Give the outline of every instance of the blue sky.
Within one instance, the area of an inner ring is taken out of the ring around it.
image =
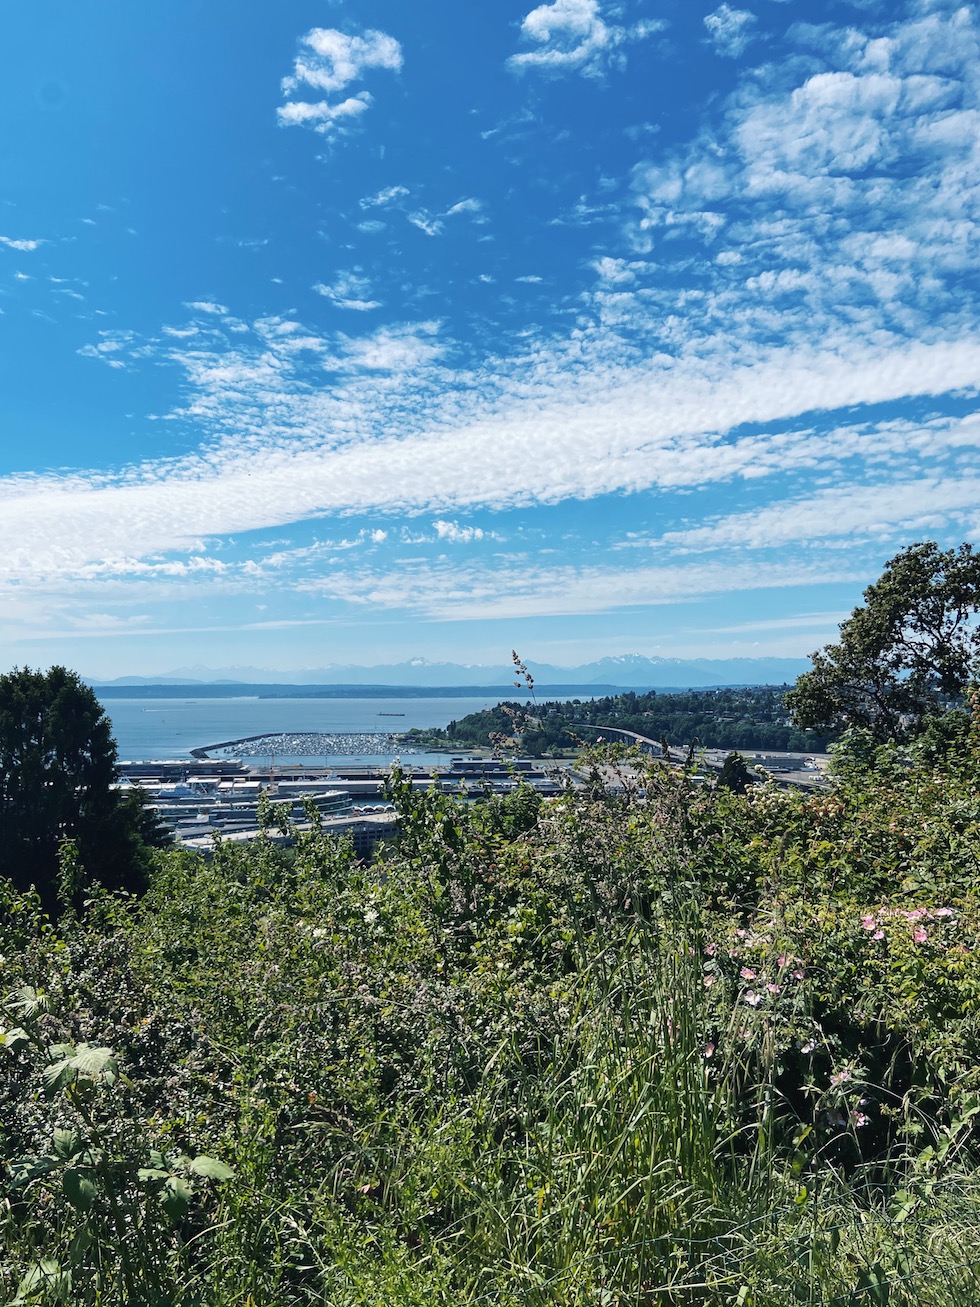
[[[63,662],[99,677],[228,664],[290,668],[415,657],[499,664],[510,652],[567,665],[625,651],[666,656],[804,655],[826,641],[889,556],[915,539],[976,540],[980,518],[978,282],[980,199],[980,12],[975,4],[781,0],[586,0],[399,3],[40,0],[5,10],[0,82],[0,575],[2,664]]]

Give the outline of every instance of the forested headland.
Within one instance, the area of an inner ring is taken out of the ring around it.
[[[725,688],[672,693],[631,691],[597,698],[548,701],[529,706],[512,700],[450,722],[446,729],[412,730],[401,737],[406,743],[421,747],[455,749],[495,747],[508,739],[525,755],[539,758],[568,752],[596,740],[595,727],[611,727],[631,731],[670,746],[688,748],[695,741],[703,747],[741,751],[824,752],[834,733],[798,729],[792,722],[784,699],[789,686]]]

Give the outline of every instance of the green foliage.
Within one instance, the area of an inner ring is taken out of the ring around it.
[[[44,908],[53,913],[66,906],[80,906],[87,886],[95,881],[114,889],[141,890],[148,871],[145,849],[148,843],[161,843],[161,832],[154,826],[138,793],[121,802],[112,786],[116,778],[116,748],[108,719],[92,690],[61,666],[42,673],[23,668],[0,677],[0,875],[8,877],[19,891],[35,886]]]
[[[286,848],[268,837],[247,846],[217,842],[208,859],[173,849],[156,854],[150,887],[138,903],[98,893],[85,916],[46,926],[28,897],[3,938],[0,1074],[0,1220],[7,1253],[0,1267],[0,1300],[21,1302],[275,1304],[651,1307],[667,1304],[974,1304],[980,1291],[973,1250],[980,1200],[976,1129],[980,1118],[980,797],[977,732],[907,750],[849,742],[832,792],[808,796],[761,784],[738,794],[622,751],[595,759],[595,787],[545,802],[527,785],[472,805],[392,776],[401,841],[369,867],[315,825]],[[625,783],[614,795],[598,782],[612,768]]]
[[[46,1044],[45,1029],[52,998],[24,985],[6,1001],[4,1015],[17,1017],[25,1024],[0,1028],[0,1047],[42,1110],[36,1110],[29,1134],[16,1131],[7,1139],[5,1235],[8,1248],[16,1251],[5,1269],[16,1282],[14,1303],[114,1301],[163,1307],[179,1300],[180,1240],[179,1225],[188,1215],[199,1180],[232,1180],[233,1170],[215,1158],[162,1152],[152,1147],[138,1127],[126,1078],[112,1049],[83,1042]],[[11,1144],[30,1144],[26,1153],[13,1153]]]
[[[854,726],[870,730],[877,740],[902,739],[919,731],[924,720],[955,705],[978,670],[980,651],[980,558],[969,543],[943,552],[932,541],[909,546],[889,561],[880,579],[863,592],[865,601],[841,626],[840,641],[812,654],[813,669],[801,676],[786,700],[798,727],[821,730]]]
[[[742,756],[736,752],[732,752],[726,757],[717,781],[718,788],[726,788],[740,794],[744,793],[753,782],[753,778]]]
[[[809,752],[823,752],[828,736],[798,729],[788,721],[783,688],[745,687],[736,689],[698,690],[679,693],[626,693],[589,700],[554,701],[535,705],[530,715],[519,703],[504,703],[449,723],[447,730],[409,731],[404,739],[422,747],[499,747],[503,743],[527,756],[538,757],[566,753],[596,739],[595,727],[614,727],[677,747],[688,747],[695,738],[707,748]]]

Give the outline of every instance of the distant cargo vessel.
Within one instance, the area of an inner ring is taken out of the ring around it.
[[[396,712],[379,712],[378,715],[380,717],[403,717],[407,714]]]

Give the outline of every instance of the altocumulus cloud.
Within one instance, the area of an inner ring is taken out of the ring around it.
[[[753,38],[753,29],[757,21],[756,17],[750,11],[734,9],[724,2],[718,9],[704,18],[704,25],[717,52],[726,57],[737,58],[743,53]]]
[[[301,50],[294,62],[293,72],[282,80],[285,103],[277,110],[279,123],[284,126],[307,126],[322,134],[340,130],[345,124],[356,119],[370,107],[373,97],[365,90],[344,98],[299,99],[295,97],[313,92],[336,97],[367,71],[377,69],[395,71],[401,70],[403,59],[400,43],[391,36],[376,30],[367,30],[361,35],[348,35],[338,30],[317,27],[310,30],[301,40]]]
[[[521,25],[521,37],[531,48],[511,56],[507,63],[516,72],[531,70],[553,74],[576,72],[584,76],[600,76],[609,69],[621,65],[624,57],[622,48],[627,42],[642,39],[662,29],[664,23],[649,20],[626,27],[607,21],[598,0],[553,0],[553,3],[540,5],[527,14]]]
[[[647,489],[694,489],[717,482],[778,476],[821,459],[824,472],[862,457],[866,432],[812,446],[806,430],[793,438],[778,427],[798,414],[980,385],[980,343],[908,344],[902,350],[869,344],[844,357],[833,352],[777,350],[751,366],[734,366],[730,354],[630,369],[597,365],[577,382],[557,360],[549,378],[537,358],[534,396],[528,399],[524,375],[488,410],[476,399],[432,394],[441,383],[437,365],[424,357],[427,337],[373,335],[362,342],[359,370],[336,395],[315,394],[291,369],[296,356],[266,337],[260,352],[186,357],[201,394],[187,413],[220,429],[211,449],[173,464],[146,465],[119,477],[31,478],[6,482],[7,507],[0,528],[0,572],[71,570],[91,560],[187,548],[190,540],[331,514],[380,510],[411,513],[482,506],[502,508]],[[937,469],[947,457],[975,450],[980,437],[976,424],[960,423],[930,433]],[[922,458],[922,441],[898,426],[866,444],[869,460],[880,460],[887,451],[899,465],[904,447]],[[726,438],[726,433],[751,422],[771,424],[776,430]],[[415,358],[417,387],[398,360]],[[400,434],[385,433],[394,415]]]
[[[177,328],[152,344],[157,360],[183,369],[185,400],[168,418],[205,436],[196,454],[108,475],[10,479],[0,534],[0,574],[8,578],[128,575],[173,562],[175,583],[205,575],[195,540],[336,515],[427,515],[440,540],[489,550],[490,532],[464,540],[466,514],[476,509],[516,509],[608,495],[645,495],[656,526],[622,548],[659,550],[657,565],[583,568],[418,565],[411,584],[417,610],[440,616],[592,611],[712,592],[852,576],[844,540],[976,524],[978,420],[957,415],[980,386],[980,350],[967,282],[980,238],[978,38],[975,12],[921,1],[907,22],[880,23],[873,32],[793,29],[796,57],[746,72],[686,144],[641,163],[632,173],[633,220],[583,255],[585,286],[571,330],[559,316],[495,357],[455,340],[444,321],[390,321],[370,332],[326,332],[283,316],[236,324],[220,304],[197,302],[203,328]],[[521,30],[528,48],[511,68],[593,75],[615,67],[631,34],[599,0],[559,0],[530,11]],[[286,89],[297,119],[323,125],[364,70],[400,67],[401,54],[369,32],[358,39],[331,33],[305,48]],[[404,571],[391,568],[303,578],[303,585],[346,601],[404,607]],[[395,294],[365,283],[356,265],[316,287],[341,307],[357,308]],[[754,487],[758,512],[705,516],[700,493],[721,484]],[[941,414],[918,422],[858,409],[925,398]],[[93,356],[126,362],[149,343],[101,337]],[[746,558],[754,550],[799,548],[823,540],[820,559]],[[370,211],[401,208],[408,190],[392,185],[360,202]],[[685,494],[691,518],[660,519],[663,500]],[[728,15],[746,13],[723,5],[713,13],[717,40]],[[417,210],[411,215],[449,226],[449,214]],[[233,568],[221,572],[222,584],[238,584]],[[323,94],[322,109],[299,93]]]

